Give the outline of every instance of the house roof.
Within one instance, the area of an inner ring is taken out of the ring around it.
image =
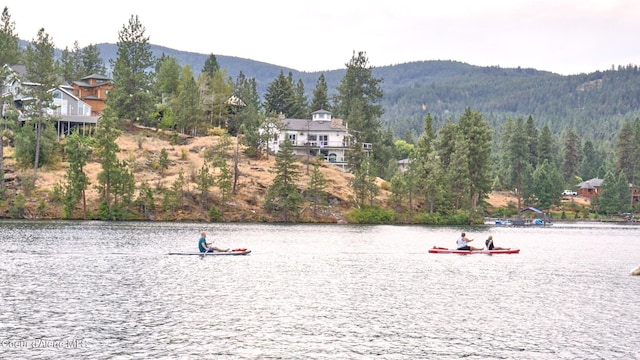
[[[532,211],[536,213],[540,214],[544,213],[542,211],[534,207],[526,207],[519,211],[521,212],[528,211]]]
[[[603,179],[598,178],[595,178],[582,182],[576,186],[581,189],[590,189],[598,187],[601,187],[603,180]]]
[[[343,125],[342,121],[341,119],[323,120],[317,120],[313,121],[309,119],[283,119],[282,122],[286,130],[293,131],[299,131],[301,132],[312,131],[316,132],[321,131],[347,132],[347,127]]]
[[[111,80],[110,78],[104,75],[96,74],[95,73],[90,75],[89,75],[80,79],[81,80],[88,80],[92,79],[101,80]]]

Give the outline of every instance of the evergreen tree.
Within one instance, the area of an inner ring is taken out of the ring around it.
[[[0,20],[0,80],[0,119],[0,198],[2,198],[5,187],[4,177],[5,173],[4,166],[4,148],[3,137],[8,136],[12,133],[13,125],[17,123],[18,112],[14,110],[6,111],[13,108],[8,105],[13,104],[13,94],[5,89],[5,85],[18,80],[16,75],[8,66],[19,63],[20,56],[20,49],[18,45],[18,36],[15,30],[15,22],[11,21],[11,17],[7,8],[5,5]]]
[[[629,179],[635,180],[635,174],[637,170],[637,163],[640,157],[639,155],[640,149],[640,137],[636,137],[640,135],[640,131],[634,128],[634,124],[627,120],[625,120],[622,125],[618,133],[616,146],[617,154],[617,160],[616,162],[618,170],[623,172],[625,176]],[[636,120],[636,124],[640,122],[640,121]]]
[[[321,74],[318,79],[315,88],[313,92],[313,97],[310,109],[312,112],[320,110],[329,110],[330,108],[328,96],[328,87],[325,78],[324,74]]]
[[[294,87],[294,99],[292,110],[290,117],[300,119],[308,119],[310,116],[308,101],[305,92],[303,80],[299,79],[296,83]]]
[[[358,143],[375,143],[379,146],[381,122],[380,124],[380,117],[383,113],[382,106],[378,103],[383,95],[380,85],[382,79],[375,78],[372,72],[373,68],[368,65],[369,60],[364,52],[359,52],[356,56],[355,51],[347,67],[345,74],[338,88],[338,93],[334,98],[335,109],[334,110],[337,116],[345,120],[349,126],[350,132],[354,134]],[[376,153],[374,150],[374,157]]]
[[[145,217],[153,221],[153,217],[152,213],[155,209],[155,204],[154,191],[150,186],[147,181],[143,181],[140,186],[136,203],[139,208],[141,214],[144,214]]]
[[[208,203],[208,199],[210,187],[214,185],[214,177],[210,170],[209,166],[205,160],[203,165],[198,172],[196,176],[196,185],[199,191],[201,196],[200,200],[200,204],[203,209],[207,209]]]
[[[282,114],[286,117],[292,117],[296,111],[295,106],[295,96],[296,98],[291,76],[288,77],[284,75],[282,69],[276,79],[270,83],[265,94],[265,102],[264,106],[267,113],[274,113],[277,115]]]
[[[74,81],[78,80],[87,75],[83,67],[79,45],[75,40],[73,50],[69,50],[67,46],[62,50],[60,59],[60,63],[62,76],[65,82],[70,84]]]
[[[156,92],[157,100],[162,103],[171,103],[177,94],[180,83],[181,75],[183,70],[175,57],[163,56],[158,60],[156,73],[154,91]]]
[[[525,170],[530,164],[531,159],[528,147],[523,145],[528,143],[528,135],[525,131],[525,122],[519,117],[511,127],[505,127],[505,129],[513,129],[510,134],[504,134],[503,143],[505,147],[504,152],[507,172],[506,183],[510,189],[515,189],[518,203],[516,208],[521,209],[522,207],[523,187],[526,176],[531,174],[525,174]]]
[[[115,111],[106,107],[97,125],[95,136],[95,150],[100,162],[102,169],[98,176],[98,180],[102,205],[102,218],[111,218],[113,198],[112,194],[114,185],[119,167],[119,162],[117,158],[117,154],[119,150],[116,140],[122,132],[115,127],[117,120]]]
[[[578,168],[580,160],[579,156],[580,152],[580,140],[574,129],[569,129],[565,136],[562,166],[562,173],[566,183],[570,184],[574,184],[576,180],[575,178],[578,174]]]
[[[223,219],[226,209],[226,204],[231,198],[233,194],[232,177],[231,170],[223,157],[217,157],[214,161],[214,165],[219,168],[219,173],[214,182],[218,188],[220,192],[220,214]]]
[[[210,111],[211,119],[211,126],[226,127],[229,119],[229,100],[233,93],[234,84],[232,79],[227,76],[225,69],[214,72],[209,83],[209,87],[211,90],[211,95],[212,99]]]
[[[7,6],[5,6],[0,19],[0,69],[5,65],[13,66],[20,63],[21,51],[18,42],[18,35],[15,29],[15,22],[11,20],[11,16]],[[1,78],[5,80],[5,77]]]
[[[491,143],[492,133],[483,117],[481,113],[467,109],[460,119],[459,126],[459,131],[463,136],[464,142],[468,148],[468,171],[466,174],[470,182],[469,193],[471,207],[475,209],[478,206],[479,202],[484,200],[491,190],[491,185],[490,166],[489,162],[491,153]]]
[[[532,116],[529,116],[526,122],[524,132],[527,137],[527,147],[529,158],[529,163],[533,169],[537,167],[538,151],[538,130],[536,127]]]
[[[181,130],[184,133],[188,133],[192,135],[197,135],[198,131],[197,129],[198,121],[202,117],[202,112],[200,106],[200,101],[198,89],[191,70],[190,65],[186,65],[182,70],[180,81],[178,88],[178,92],[174,102],[172,105],[177,128]]]
[[[276,156],[275,166],[273,170],[275,176],[272,183],[269,187],[265,199],[265,209],[272,212],[276,211],[281,213],[284,222],[288,222],[292,217],[297,218],[300,210],[299,207],[302,202],[302,198],[298,189],[296,183],[300,176],[299,170],[300,166],[296,163],[291,142],[286,138]]]
[[[82,68],[85,73],[79,73],[80,78],[91,75],[91,74],[106,75],[107,71],[99,50],[96,44],[90,44],[81,50]]]
[[[396,173],[392,177],[390,182],[391,184],[391,192],[390,199],[392,204],[396,210],[396,213],[400,209],[404,202],[408,194],[406,179],[405,175],[398,169]]]
[[[84,170],[84,168],[88,161],[91,153],[91,148],[88,139],[80,136],[77,132],[74,132],[66,138],[65,155],[69,164],[69,167],[65,176],[66,182],[65,192],[64,213],[65,218],[69,217],[77,205],[78,201],[82,200],[83,218],[87,219],[86,194],[86,190],[90,182]]]
[[[260,97],[257,91],[257,86],[255,78],[247,79],[241,71],[235,82],[234,95],[241,99],[245,105],[241,111],[237,113],[235,126],[239,135],[238,141],[246,145],[244,150],[247,155],[251,157],[258,157],[261,146],[260,120],[265,117],[262,111]]]
[[[325,192],[326,181],[324,176],[320,170],[319,161],[315,161],[313,167],[305,195],[306,195],[306,199],[310,201],[312,205],[312,209],[314,218],[317,217],[317,213],[318,207],[326,203],[326,190]]]
[[[111,61],[113,72],[113,81],[114,89],[107,98],[107,106],[113,109],[117,118],[121,120],[128,120],[131,129],[135,121],[149,118],[153,110],[152,86],[153,75],[151,71],[154,64],[153,56],[149,42],[149,37],[145,36],[145,29],[140,22],[138,16],[131,15],[128,23],[118,34],[118,44],[117,59]]]
[[[538,144],[538,156],[537,163],[540,164],[546,160],[552,165],[556,165],[556,159],[554,153],[555,145],[553,136],[550,129],[548,125],[544,125],[541,131]]]
[[[591,140],[586,140],[583,145],[582,150],[581,159],[579,167],[579,174],[582,180],[586,180],[598,177],[598,170],[601,166],[601,162],[598,158],[599,156]]]
[[[425,204],[429,209],[429,214],[433,213],[436,199],[442,184],[437,180],[442,174],[438,168],[441,164],[438,160],[434,145],[436,137],[433,126],[433,119],[429,112],[425,119],[424,129],[412,154],[411,161],[409,166],[411,175],[415,175],[415,187],[418,193],[424,197]]]
[[[220,67],[217,61],[216,57],[212,52],[205,61],[203,68],[201,72],[203,74],[205,74],[209,76],[209,78],[213,78],[213,75],[220,70]]]
[[[560,199],[559,194],[561,193],[563,184],[562,176],[558,169],[546,159],[535,169],[532,176],[533,180],[532,187],[538,201],[537,205],[543,209],[549,209],[554,204],[558,204]]]
[[[627,178],[623,171],[618,171],[617,175],[610,171],[608,171],[603,179],[602,185],[598,195],[600,208],[602,212],[608,215],[629,211],[629,204],[627,200],[629,195],[629,183]]]
[[[160,169],[160,174],[163,179],[164,177],[164,171],[168,169],[169,165],[168,153],[166,149],[162,148],[160,152],[158,163],[158,165]]]
[[[456,136],[454,152],[451,155],[449,164],[446,168],[446,178],[450,191],[450,195],[453,199],[455,209],[470,209],[471,205],[469,194],[471,194],[472,179],[468,175],[470,172],[469,164],[470,152],[470,145],[467,138],[459,131]]]
[[[32,126],[35,130],[35,150],[33,162],[34,168],[34,182],[37,176],[37,170],[40,165],[40,153],[43,139],[42,135],[43,127],[53,127],[53,123],[56,118],[47,111],[54,108],[53,93],[51,90],[59,87],[59,66],[54,57],[55,47],[49,35],[43,28],[38,31],[37,39],[32,41],[27,47],[25,55],[26,80],[35,84],[29,88],[29,94],[32,99],[25,108],[27,116],[29,120],[26,126]]]
[[[334,96],[334,112],[336,116],[345,120],[350,132],[354,138],[352,144],[355,148],[347,153],[346,158],[352,173],[356,174],[363,165],[357,162],[367,159],[358,155],[360,146],[370,143],[372,151],[366,153],[372,156],[371,166],[368,166],[369,176],[383,175],[385,166],[389,163],[391,150],[385,146],[393,146],[393,142],[384,144],[382,138],[380,117],[383,111],[379,102],[383,94],[379,84],[383,80],[373,77],[372,68],[368,64],[368,59],[363,51],[356,54],[354,52],[339,86],[337,95]]]

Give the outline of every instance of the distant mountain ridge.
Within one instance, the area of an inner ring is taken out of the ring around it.
[[[417,61],[407,63],[373,68],[373,76],[383,79],[381,85],[384,95],[381,101],[384,111],[381,122],[399,137],[408,132],[416,136],[422,132],[425,115],[430,112],[437,127],[450,117],[455,121],[466,108],[481,111],[493,127],[498,129],[507,118],[527,117],[532,116],[539,127],[548,123],[554,133],[560,134],[569,128],[575,128],[580,136],[610,141],[624,119],[632,119],[640,116],[640,72],[635,65],[620,66],[615,70],[567,76],[528,68],[481,67],[454,61]],[[320,75],[324,74],[330,96],[334,94],[345,73],[345,69],[315,72],[304,72],[285,67],[243,58],[215,54],[221,68],[226,70],[228,76],[235,80],[241,71],[247,78],[255,78],[259,92],[263,97],[269,84],[277,77],[281,70],[286,74],[291,72],[295,81],[302,79],[309,101]],[[163,54],[174,57],[182,67],[189,64],[197,77],[210,54],[181,51],[157,45],[150,45],[154,56],[159,57]],[[96,45],[107,66],[117,55],[117,44],[102,43]]]

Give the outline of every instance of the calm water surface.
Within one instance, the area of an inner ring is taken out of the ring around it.
[[[0,221],[0,357],[20,359],[83,358],[100,359],[167,358],[292,359],[459,359],[640,359],[640,277],[629,276],[629,271],[640,263],[640,226],[590,224],[570,225],[556,224],[547,228],[488,227],[466,228],[395,226],[138,223]],[[471,255],[427,254],[427,249],[435,245],[452,247],[461,230],[479,242],[491,232],[498,246],[519,247],[520,255]],[[222,247],[245,247],[253,250],[249,256],[171,256],[167,253],[196,251],[199,231],[204,230]]]

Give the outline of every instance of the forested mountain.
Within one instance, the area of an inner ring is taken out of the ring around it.
[[[373,75],[384,80],[380,85],[384,93],[381,103],[384,109],[382,120],[398,138],[409,132],[414,136],[421,134],[427,112],[433,116],[436,129],[448,118],[456,119],[468,108],[482,112],[493,128],[500,128],[507,118],[532,117],[539,128],[547,123],[554,134],[560,134],[572,127],[580,137],[607,142],[613,139],[624,119],[634,119],[640,115],[640,71],[636,65],[621,66],[607,71],[567,76],[532,69],[491,67],[481,67],[454,61],[420,61],[374,68]],[[264,95],[268,86],[278,75],[281,70],[304,82],[306,92],[310,98],[320,74],[324,74],[330,96],[334,94],[346,69],[317,72],[303,72],[280,66],[232,56],[215,55],[219,64],[234,80],[241,71],[247,78],[255,78],[259,94]],[[180,51],[152,44],[151,49],[157,58],[163,54],[176,58],[180,65],[190,64],[197,77],[209,55]],[[107,65],[116,56],[117,44],[98,44],[97,46]],[[345,64],[349,59],[349,54],[345,54]]]

